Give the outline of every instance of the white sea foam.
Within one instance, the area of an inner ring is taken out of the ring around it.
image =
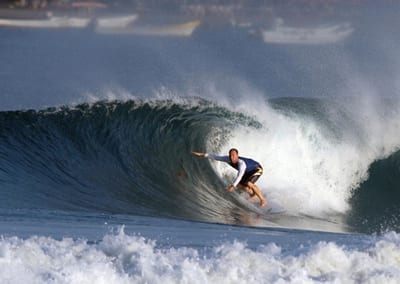
[[[400,236],[395,233],[389,233],[382,237],[368,237],[364,244],[359,244],[357,248],[323,241],[312,244],[292,245],[284,248],[277,244],[267,242],[255,249],[250,249],[246,243],[237,241],[228,242],[204,251],[189,247],[171,248],[158,246],[156,242],[139,236],[132,236],[125,234],[122,228],[119,233],[107,235],[98,243],[94,244],[86,241],[67,238],[59,240],[47,237],[31,237],[25,240],[17,237],[5,238],[0,239],[0,283],[7,283],[213,283],[319,283],[323,282],[336,283],[398,283],[400,279]]]

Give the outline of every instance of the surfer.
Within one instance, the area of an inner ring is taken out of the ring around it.
[[[257,162],[253,160],[248,158],[240,157],[237,149],[233,148],[229,150],[229,156],[221,156],[213,154],[200,152],[191,152],[196,156],[209,158],[227,163],[238,171],[236,178],[232,184],[227,188],[227,191],[232,192],[236,187],[248,193],[250,196],[249,201],[257,197],[258,197],[260,201],[260,206],[265,206],[267,202],[266,198],[262,194],[259,188],[255,183],[262,174],[263,172],[262,166]]]

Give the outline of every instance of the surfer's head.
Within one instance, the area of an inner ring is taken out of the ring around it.
[[[229,158],[231,162],[231,163],[236,164],[238,161],[239,160],[238,151],[236,148],[231,148],[229,151]]]

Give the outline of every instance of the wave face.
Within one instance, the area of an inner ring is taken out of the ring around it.
[[[0,111],[0,177],[4,197],[0,202],[1,208],[37,208],[168,217],[211,222],[236,223],[249,213],[236,194],[228,194],[223,189],[235,173],[224,164],[194,157],[189,153],[193,150],[224,153],[231,147],[238,147],[243,155],[254,157],[264,165],[265,173],[258,183],[269,199],[285,207],[289,216],[340,222],[359,231],[399,229],[400,224],[397,220],[399,200],[399,140],[394,134],[398,130],[396,106],[392,103],[381,104],[386,110],[385,116],[375,117],[371,111],[357,112],[352,102],[335,102],[331,100],[291,98],[273,99],[254,108],[251,116],[242,111],[201,99],[188,99],[160,100],[99,101],[92,104],[83,104],[72,107],[51,108],[38,111]],[[283,217],[274,221],[282,226],[287,219]]]
[[[0,113],[1,129],[1,178],[6,197],[0,201],[3,208],[36,208],[76,210],[168,216],[193,219],[212,220],[213,216],[221,216],[219,204],[223,194],[213,189],[224,186],[211,169],[203,169],[195,162],[189,151],[204,148],[206,144],[213,144],[216,151],[227,133],[229,127],[238,123],[249,126],[258,124],[244,116],[200,100],[194,106],[167,101],[145,102],[140,101],[118,102],[98,102],[90,105],[84,104],[71,108],[48,109],[41,111],[18,111],[4,112]]]
[[[373,228],[380,231],[390,229],[399,230],[400,202],[400,150],[384,159],[374,162],[369,169],[369,178],[361,184],[359,188],[354,193],[350,200],[353,211],[349,216],[349,222],[356,224],[369,232]]]

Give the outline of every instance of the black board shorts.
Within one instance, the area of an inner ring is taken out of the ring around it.
[[[263,173],[263,169],[260,165],[258,168],[252,171],[245,173],[239,183],[240,184],[244,186],[247,186],[247,183],[250,182],[255,183],[262,174]]]

